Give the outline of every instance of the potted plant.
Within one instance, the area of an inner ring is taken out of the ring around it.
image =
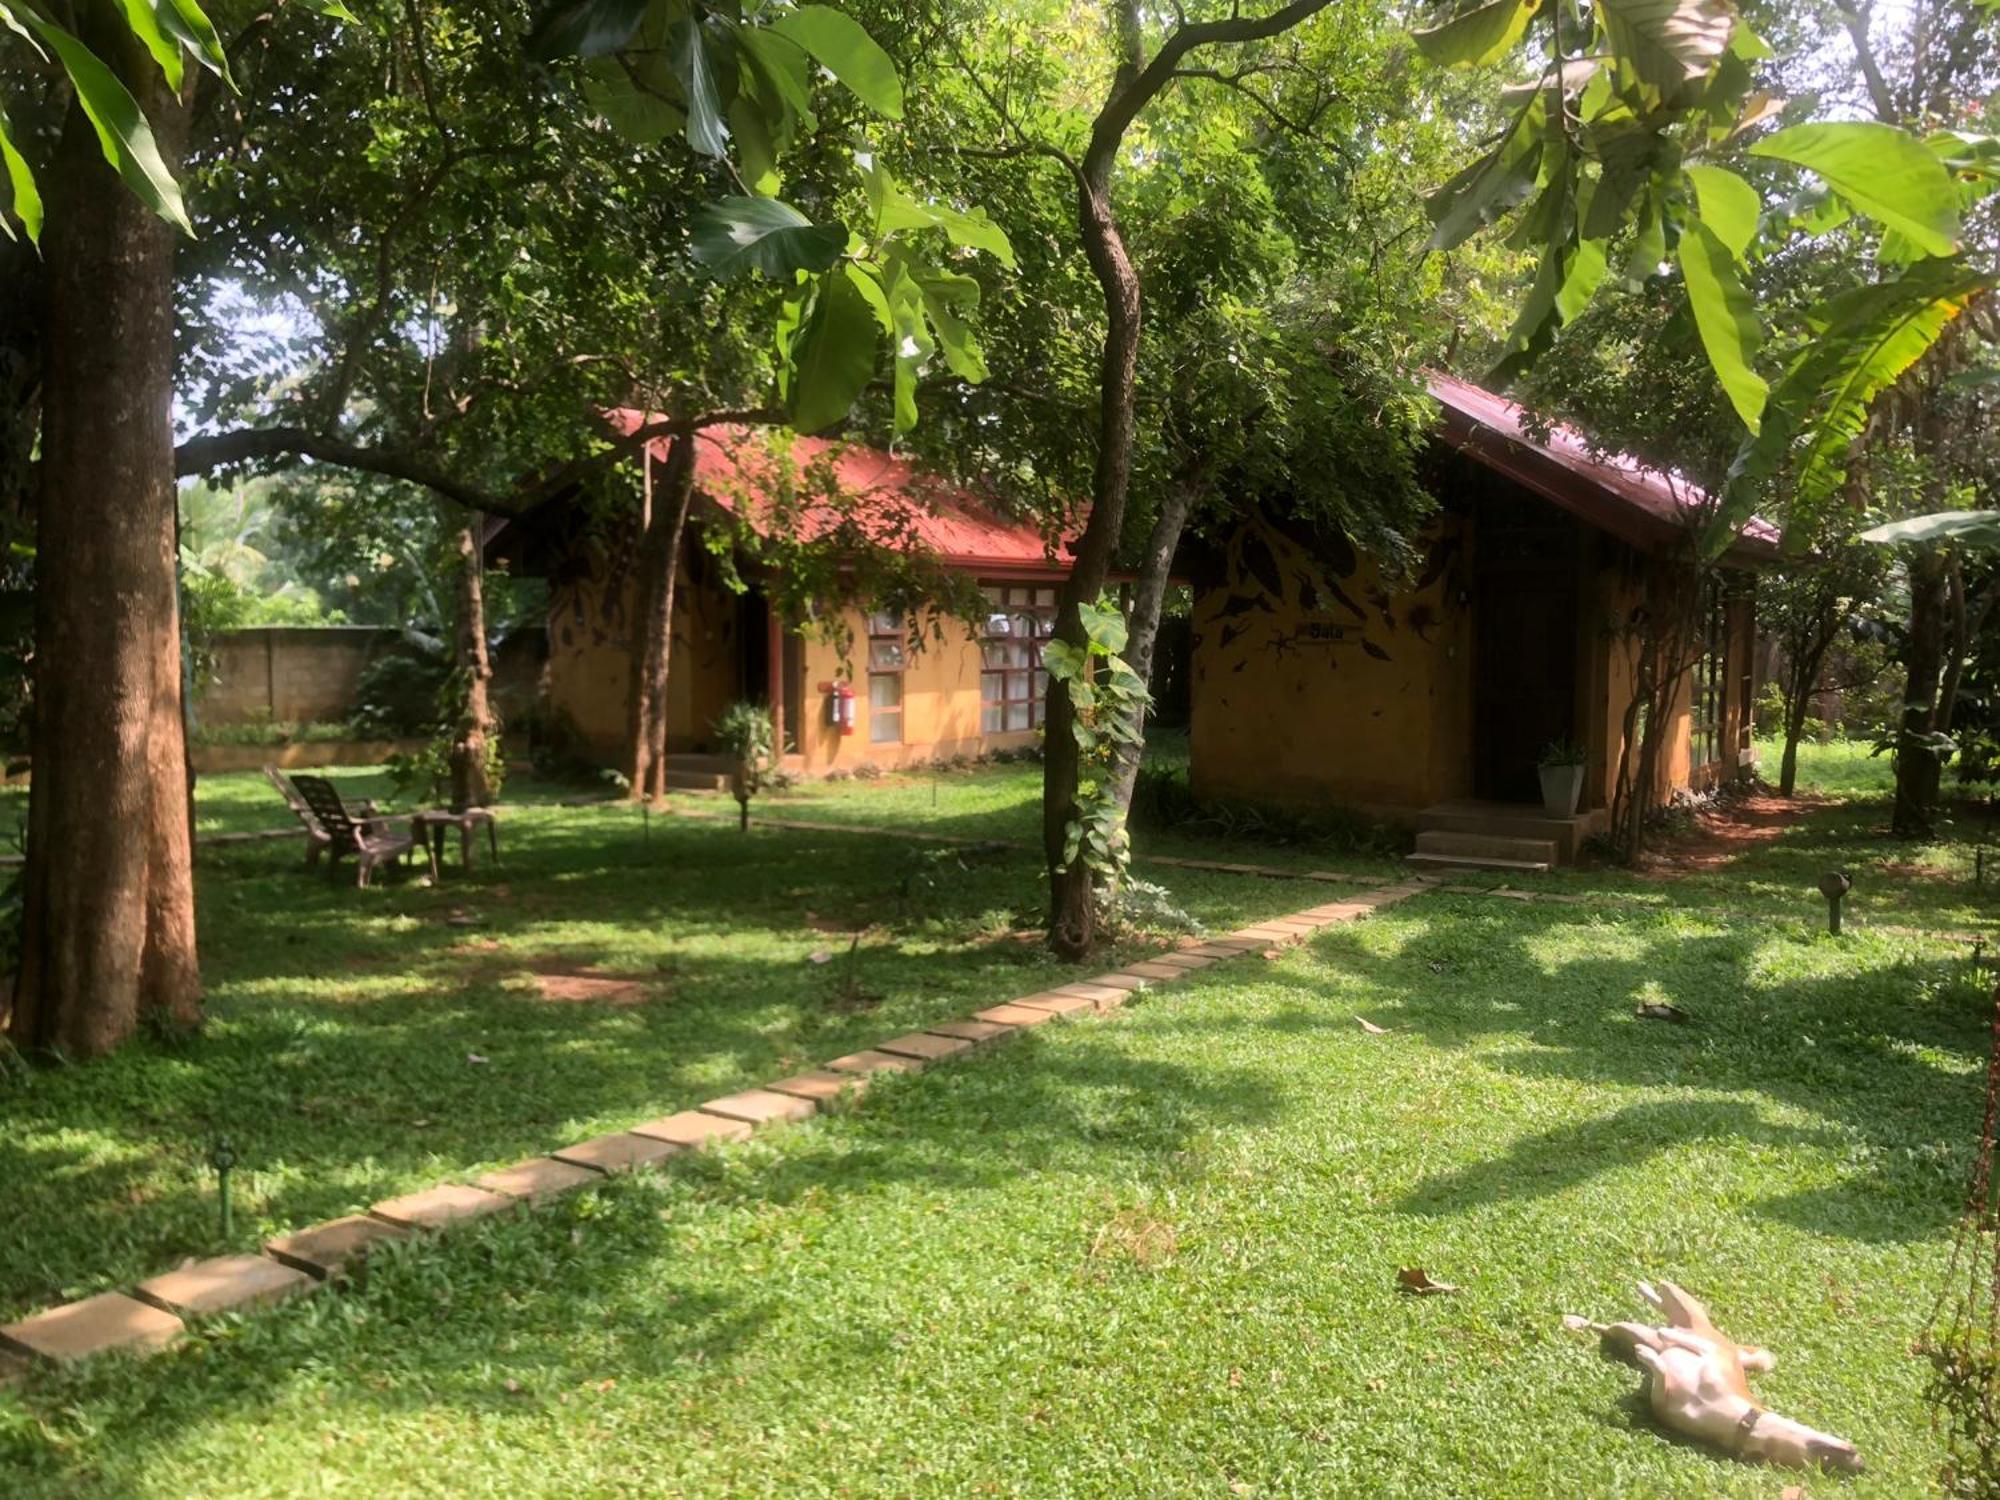
[[[1582,789],[1587,753],[1582,746],[1562,737],[1552,742],[1544,748],[1539,759],[1539,773],[1544,809],[1551,816],[1565,818],[1575,816]]]
[[[738,702],[726,709],[713,725],[714,737],[721,751],[734,762],[730,774],[732,792],[739,805],[741,828],[747,829],[749,803],[761,788],[766,775],[775,762],[775,727],[769,710],[758,704]]]

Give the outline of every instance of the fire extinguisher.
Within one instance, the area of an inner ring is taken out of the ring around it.
[[[831,721],[843,737],[855,734],[856,722],[855,694],[852,685],[842,680],[833,685],[829,697],[829,710]]]

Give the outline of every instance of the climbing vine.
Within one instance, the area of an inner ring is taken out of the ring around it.
[[[1071,730],[1079,755],[1079,778],[1066,835],[1063,863],[1067,867],[1079,859],[1090,872],[1093,891],[1101,906],[1110,899],[1123,882],[1130,856],[1129,840],[1113,777],[1118,745],[1140,745],[1142,712],[1151,700],[1145,683],[1120,654],[1127,643],[1127,622],[1110,595],[1101,595],[1095,603],[1081,605],[1084,642],[1080,648],[1058,640],[1044,644],[1042,662],[1051,677],[1067,685],[1073,711]]]

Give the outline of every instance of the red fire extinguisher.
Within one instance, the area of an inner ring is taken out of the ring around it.
[[[855,734],[856,724],[855,694],[852,685],[844,680],[832,685],[829,697],[829,712],[832,723],[844,737]]]

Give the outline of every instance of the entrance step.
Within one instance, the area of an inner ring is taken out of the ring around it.
[[[1417,821],[1419,851],[1431,848],[1440,853],[1466,853],[1479,851],[1438,847],[1426,843],[1425,835],[1442,834],[1529,842],[1549,846],[1549,853],[1487,850],[1500,858],[1536,860],[1545,858],[1558,865],[1572,863],[1591,834],[1600,831],[1607,815],[1601,810],[1582,812],[1567,818],[1550,816],[1540,806],[1463,800],[1437,804],[1420,812]]]
[[[1553,868],[1552,863],[1545,861],[1528,862],[1477,856],[1465,856],[1417,852],[1405,857],[1407,863],[1427,867],[1544,872]]]
[[[672,790],[723,792],[728,791],[731,762],[724,756],[700,754],[670,754],[666,758],[663,780],[666,787]]]
[[[1412,862],[1515,869],[1550,869],[1557,861],[1557,844],[1551,839],[1495,834],[1425,830],[1418,833]]]

